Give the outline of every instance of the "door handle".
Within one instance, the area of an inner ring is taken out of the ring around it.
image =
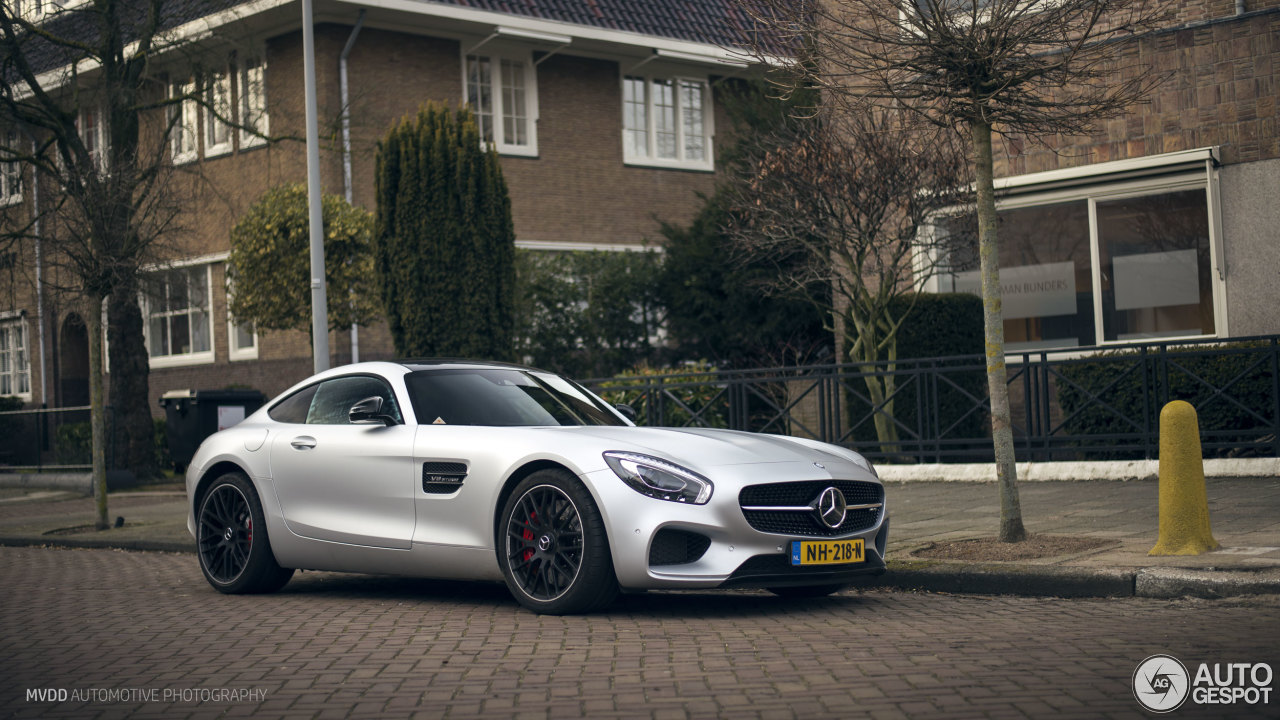
[[[291,442],[291,446],[297,450],[306,450],[314,448],[317,444],[315,438],[307,436],[300,436],[295,438]]]

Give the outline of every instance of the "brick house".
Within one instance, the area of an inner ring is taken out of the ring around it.
[[[1280,333],[1280,317],[1273,309],[1280,296],[1280,136],[1277,126],[1277,72],[1280,68],[1280,1],[1186,0],[1169,4],[1175,12],[1167,26],[1140,39],[1134,48],[1141,62],[1166,78],[1149,100],[1087,137],[1006,138],[995,148],[997,187],[1001,217],[1000,254],[1007,347],[1009,352],[1107,345],[1176,338],[1228,338]],[[974,290],[977,284],[974,271],[934,277],[934,290]]]
[[[650,0],[629,3],[359,0],[316,0],[315,48],[324,191],[373,209],[374,145],[394,122],[430,100],[475,107],[485,135],[498,149],[511,196],[518,246],[547,250],[637,248],[658,236],[659,221],[687,221],[714,183],[716,131],[727,124],[717,93],[718,82],[747,69],[726,47],[739,42],[743,19],[730,0]],[[192,169],[189,209],[150,278],[176,301],[144,303],[152,406],[168,390],[249,386],[271,396],[312,372],[310,340],[301,332],[256,333],[228,318],[225,265],[230,227],[263,192],[275,185],[305,181],[305,146],[299,142],[271,143],[228,127],[193,101],[180,105],[169,155],[174,163]],[[172,89],[189,91],[191,58],[214,73],[209,96],[237,119],[273,136],[304,136],[303,54],[300,4],[285,0],[175,4],[174,32],[191,37],[189,49],[159,58]],[[45,266],[45,287],[38,293],[30,271],[41,262],[31,247],[8,260],[24,269],[0,281],[0,394],[16,395],[31,405],[69,406],[87,403],[87,344],[83,323]],[[393,350],[384,324],[330,335],[331,364],[391,357]],[[0,201],[10,213],[32,213],[36,201],[30,173],[13,164],[0,177]],[[90,106],[81,116],[81,137],[101,130]],[[27,12],[53,12],[64,4],[26,1]],[[340,131],[342,108],[349,108],[347,132]]]

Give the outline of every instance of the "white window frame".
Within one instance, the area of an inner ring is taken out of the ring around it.
[[[0,161],[0,207],[5,207],[22,203],[23,197],[23,166],[16,160],[6,161]],[[18,148],[22,142],[17,130],[8,130],[6,134],[5,145],[12,149]]]
[[[178,97],[185,97],[175,105],[170,106],[170,113],[178,116],[172,127],[171,134],[171,151],[172,161],[175,165],[196,161],[199,157],[199,140],[200,136],[199,119],[199,105],[194,98],[196,85],[193,80],[187,79],[180,82],[174,82],[169,85],[171,99]]]
[[[255,327],[251,333],[253,340],[253,345],[249,347],[240,347],[238,343],[238,326],[233,317],[230,310],[230,300],[234,292],[234,287],[229,277],[227,277],[226,286],[226,319],[228,343],[228,356],[231,361],[253,360],[259,357],[259,339]],[[243,323],[251,327],[252,323]]]
[[[86,113],[91,112],[95,117],[95,124],[92,130],[93,147],[88,149],[90,158],[97,167],[98,171],[104,174],[107,170],[108,160],[108,136],[102,107],[98,103],[80,107],[76,117],[76,128],[83,144],[89,144],[84,131]]]
[[[538,155],[537,131],[539,115],[536,66],[533,61],[531,49],[497,49],[487,45],[469,52],[463,51],[461,55],[462,79],[462,102],[469,105],[471,87],[469,78],[470,58],[475,57],[489,60],[491,65],[490,99],[492,104],[493,146],[500,155],[534,157]],[[525,146],[509,142],[505,135],[504,119],[507,110],[503,95],[501,66],[503,61],[522,63],[524,68],[525,114],[528,142]]]
[[[205,304],[207,316],[207,344],[209,350],[159,356],[151,356],[150,349],[152,339],[150,335],[152,314],[150,307],[150,299],[144,290],[140,295],[140,302],[143,318],[144,339],[151,369],[214,363],[215,358],[212,286],[212,264],[204,257],[157,267],[148,268],[143,271],[149,274],[171,272],[179,270],[188,271],[194,267],[204,267],[206,286]]]
[[[8,355],[11,364],[9,372],[0,372],[9,379],[11,390],[20,386],[21,381],[25,379],[26,391],[18,391],[4,392],[0,389],[0,395],[16,397],[29,402],[32,396],[32,385],[30,355],[30,332],[25,316],[20,312],[0,313],[0,327],[11,331],[5,334],[4,346],[0,346],[0,355]],[[11,330],[15,328],[20,331],[22,342],[21,347],[16,347],[13,342],[15,335]]]
[[[218,108],[227,119],[233,118],[234,102],[232,92],[231,74],[228,68],[223,69],[210,75],[204,91],[206,104],[203,111],[204,141],[204,155],[206,159],[216,157],[230,153],[233,148],[233,127],[218,118],[213,108]],[[222,100],[218,99],[218,94],[222,94]],[[223,132],[225,137],[218,139]]]
[[[1214,332],[1210,334],[1184,334],[1158,338],[1159,342],[1229,337],[1227,310],[1226,286],[1221,243],[1221,205],[1217,196],[1216,170],[1213,159],[1208,159],[1202,169],[1171,168],[1171,173],[1127,181],[1110,180],[1103,167],[1114,172],[1126,167],[1158,166],[1159,158],[1146,158],[1102,164],[1094,182],[1059,190],[1048,190],[998,199],[997,210],[1010,210],[1081,201],[1086,202],[1089,227],[1091,290],[1093,296],[1094,346],[1123,347],[1154,341],[1158,339],[1105,339],[1106,333],[1100,267],[1101,250],[1096,211],[1096,203],[1200,189],[1206,192],[1206,211],[1208,216],[1211,290],[1214,306]],[[949,292],[954,289],[954,276],[940,268],[926,285],[926,291]],[[1022,186],[1022,180],[1036,176],[1021,176],[996,180],[997,188]],[[1080,176],[1088,167],[1040,174],[1048,180],[1050,176]],[[1076,357],[1088,354],[1064,347],[1052,349],[1055,357]],[[917,257],[917,267],[928,263]],[[1187,152],[1173,155],[1191,155]]]
[[[244,150],[266,144],[266,139],[244,129],[251,126],[264,136],[268,134],[270,128],[266,89],[266,70],[265,53],[260,51],[237,62],[237,105],[239,113],[239,122],[242,126],[238,132],[240,149]]]
[[[714,104],[712,86],[707,76],[687,73],[629,72],[624,70],[621,74],[619,83],[621,103],[622,137],[624,164],[629,165],[714,172]],[[674,159],[657,157],[657,131],[652,88],[654,83],[659,80],[668,80],[674,83],[674,110],[677,155]],[[700,160],[685,159],[686,145],[685,128],[683,120],[684,109],[680,89],[681,82],[696,82],[702,86],[702,130],[704,157]],[[644,79],[647,155],[639,156],[633,153],[627,140],[626,84],[629,79]]]

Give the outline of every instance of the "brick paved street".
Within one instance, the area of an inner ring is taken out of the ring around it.
[[[540,617],[519,609],[500,586],[308,573],[274,596],[220,596],[205,584],[192,555],[0,547],[0,713],[17,717],[305,717],[386,716],[527,718],[704,717],[756,718],[893,717],[1139,717],[1129,680],[1139,660],[1156,653],[1170,653],[1187,664],[1267,661],[1280,671],[1280,597],[1210,601],[1082,600],[934,595],[871,591],[800,603],[782,601],[762,593],[657,593],[623,598],[609,613],[585,617]],[[155,701],[52,703],[26,699],[32,688],[152,693]],[[252,690],[255,697],[176,701],[165,690]],[[1244,716],[1245,707],[1198,712],[1188,704],[1171,716]],[[1252,714],[1276,717],[1279,699]]]

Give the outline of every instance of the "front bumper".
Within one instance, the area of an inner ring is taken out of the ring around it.
[[[612,472],[587,474],[584,478],[595,495],[605,520],[618,583],[627,590],[735,587],[772,587],[841,584],[883,573],[889,521],[886,507],[872,526],[844,536],[817,538],[758,531],[747,520],[737,499],[741,489],[749,485],[777,482],[789,478],[808,481],[819,480],[852,479],[879,483],[873,476],[850,463],[848,467],[828,467],[832,478],[815,477],[813,465],[777,463],[735,467],[732,478],[714,477],[715,491],[709,504],[699,506],[679,504],[643,497],[612,476]],[[865,558],[862,562],[833,566],[799,567],[790,565],[789,550],[792,540],[843,540],[856,538],[864,540]],[[705,549],[693,561],[674,564],[656,564],[651,555],[655,538],[665,530],[705,537]]]

